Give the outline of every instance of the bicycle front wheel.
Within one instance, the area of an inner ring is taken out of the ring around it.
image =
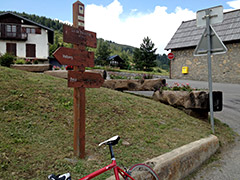
[[[144,164],[137,164],[133,166],[129,169],[129,171],[128,172],[133,179],[134,177],[134,180],[160,180],[160,179],[157,174],[156,174],[152,168]],[[130,180],[130,178],[125,179],[128,180]]]

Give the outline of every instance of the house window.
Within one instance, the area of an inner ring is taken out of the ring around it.
[[[27,27],[25,31],[27,32],[25,33],[32,34],[41,34],[41,29],[39,28],[31,28]]]
[[[9,37],[16,37],[17,29],[16,25],[6,25],[6,30],[8,38]]]
[[[6,52],[15,56],[16,56],[16,43],[7,43],[6,46]]]
[[[31,34],[35,34],[35,29],[33,28],[26,28],[26,33]]]
[[[31,34],[35,34],[36,32],[35,28],[31,28]]]
[[[31,34],[41,34],[41,28],[33,28],[27,27],[23,27],[22,30],[24,33]]]
[[[36,45],[34,44],[26,44],[26,57],[36,57]]]
[[[31,28],[26,28],[26,33],[30,34],[31,32]]]

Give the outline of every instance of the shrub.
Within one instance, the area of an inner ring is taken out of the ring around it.
[[[134,79],[136,79],[141,80],[142,78],[142,76],[138,75],[140,76],[135,76]]]
[[[143,77],[143,79],[153,79],[153,74],[144,74]]]
[[[23,59],[17,59],[15,62],[15,64],[25,64],[25,60]]]
[[[26,59],[25,64],[32,64],[32,63],[30,59]]]
[[[190,87],[189,83],[186,83],[186,85],[184,84],[174,83],[172,87],[171,85],[169,88],[168,84],[165,85],[160,88],[160,91],[163,90],[179,91],[186,91],[190,92],[194,90],[200,90],[198,89],[197,89]]]
[[[36,59],[34,59],[33,62],[33,64],[38,64],[38,60]]]
[[[118,75],[110,75],[110,78],[113,79],[127,79],[127,77]]]
[[[0,57],[0,62],[1,66],[2,66],[10,67],[11,63],[12,65],[15,59],[15,56],[14,56],[10,54],[6,53]]]
[[[53,66],[53,70],[60,70],[60,67],[58,66]]]

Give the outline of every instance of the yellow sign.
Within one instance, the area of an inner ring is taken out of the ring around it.
[[[182,74],[188,74],[188,68],[189,67],[186,66],[182,67]]]

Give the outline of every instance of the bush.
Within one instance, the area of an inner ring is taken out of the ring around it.
[[[143,77],[143,79],[153,79],[153,74],[144,74]]]
[[[6,53],[0,57],[0,62],[1,66],[2,66],[10,67],[11,63],[12,65],[15,59],[15,56],[14,56],[10,54]]]
[[[113,79],[127,79],[127,77],[118,75],[110,75],[110,78]]]
[[[34,59],[33,62],[33,64],[38,64],[38,60],[36,59]]]
[[[25,64],[25,60],[23,59],[17,59],[15,62],[15,64]]]
[[[32,61],[30,59],[26,59],[25,64],[32,64]]]
[[[161,90],[165,90],[176,91],[186,91],[190,92],[194,90],[199,90],[201,89],[197,89],[190,87],[189,83],[186,83],[186,85],[184,84],[174,83],[172,87],[171,85],[170,88],[167,84],[161,87]]]

